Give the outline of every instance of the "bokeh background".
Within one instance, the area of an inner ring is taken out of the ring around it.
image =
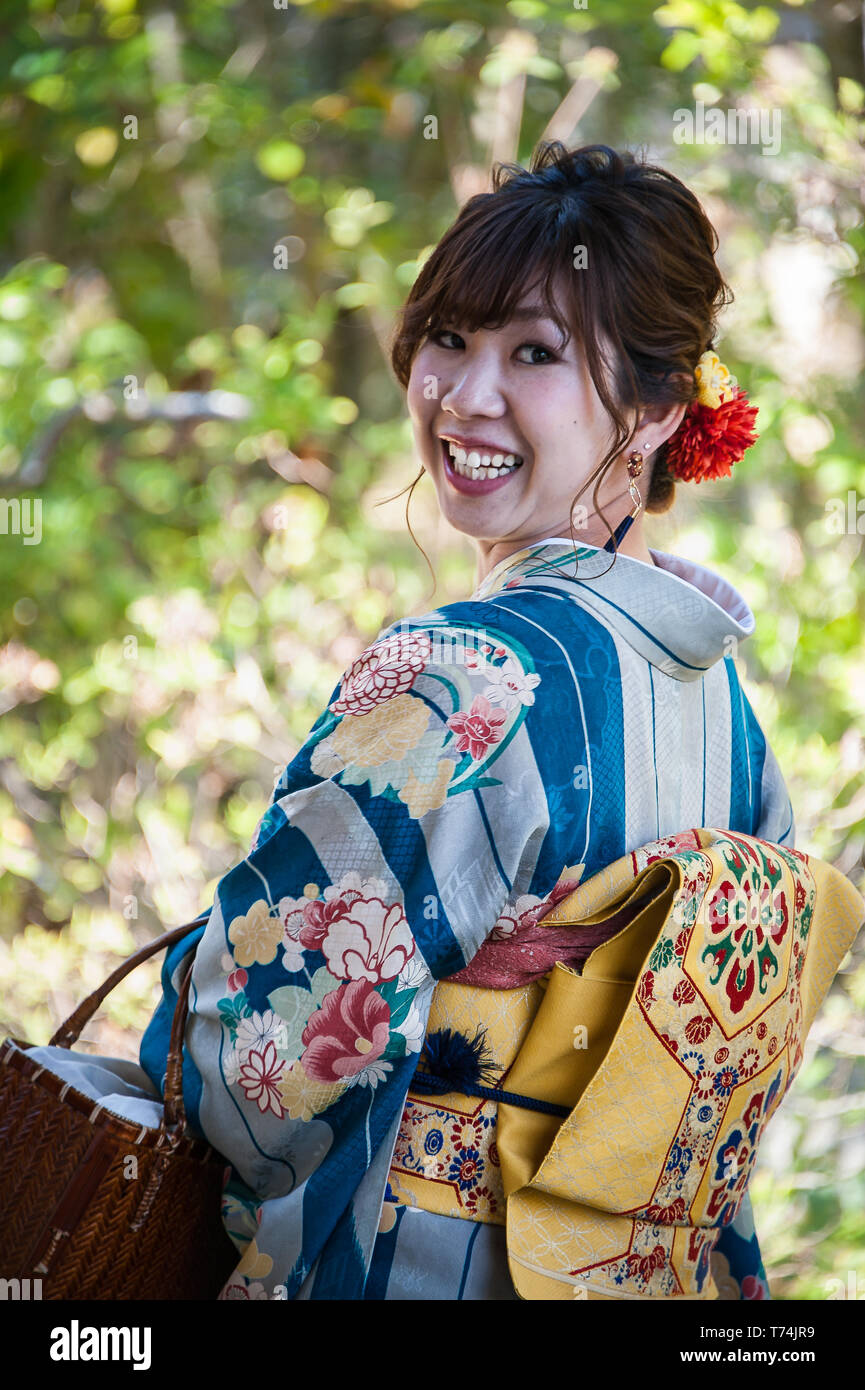
[[[740,587],[758,616],[757,634],[738,653],[739,670],[790,785],[801,848],[828,859],[865,887],[865,744],[863,371],[863,57],[861,7],[851,0],[741,5],[730,0],[587,0],[459,0],[138,3],[134,0],[4,0],[0,31],[0,526],[0,900],[0,1031],[44,1043],[60,1019],[132,948],[209,905],[216,882],[245,853],[279,771],[302,743],[343,669],[388,622],[468,595],[476,582],[472,544],[442,524],[428,479],[413,491],[410,524],[434,565],[434,578],[407,531],[404,490],[417,472],[403,400],[386,361],[393,318],[426,253],[497,159],[527,159],[542,135],[644,150],[697,191],[721,237],[720,262],[737,295],[722,323],[720,352],[759,407],[760,439],[729,481],[680,487],[673,512],[649,519],[649,543],[711,565]],[[773,1292],[779,1299],[865,1296],[865,941],[849,955],[813,1032],[802,1072],[769,1130],[751,1192]],[[132,1058],[158,992],[156,962],[137,970],[86,1032],[82,1047]],[[675,112],[704,108],[759,109],[780,123],[781,145],[677,143]],[[15,503],[41,507],[41,539],[32,545],[14,527]]]

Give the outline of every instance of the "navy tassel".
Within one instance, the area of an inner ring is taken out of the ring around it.
[[[416,1094],[433,1096],[453,1093],[520,1107],[563,1118],[569,1115],[571,1108],[502,1090],[496,1079],[497,1069],[487,1048],[485,1029],[479,1028],[472,1040],[452,1029],[438,1030],[428,1035],[419,1061],[425,1065],[415,1070],[410,1089]]]
[[[441,1094],[453,1091],[460,1094],[470,1094],[478,1085],[495,1083],[497,1072],[486,1046],[486,1034],[484,1029],[478,1029],[472,1040],[453,1029],[436,1030],[428,1036],[420,1059],[426,1071],[416,1070],[411,1089],[426,1094]]]

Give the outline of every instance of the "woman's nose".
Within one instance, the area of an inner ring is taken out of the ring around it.
[[[471,363],[466,362],[442,378],[440,400],[441,408],[465,419],[481,415],[493,418],[504,414],[506,408],[497,365],[490,361],[486,362],[478,360]]]

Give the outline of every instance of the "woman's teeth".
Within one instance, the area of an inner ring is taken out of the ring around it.
[[[475,451],[468,451],[449,442],[447,447],[455,472],[473,479],[497,477],[510,470],[521,466],[523,460],[519,455],[497,453],[492,455]]]

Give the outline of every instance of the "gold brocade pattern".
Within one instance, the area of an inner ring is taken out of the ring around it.
[[[517,1292],[526,1299],[718,1298],[725,1295],[723,1261],[711,1261],[720,1226],[734,1218],[748,1186],[761,1136],[801,1064],[804,1039],[829,985],[863,918],[863,899],[838,869],[798,851],[732,832],[700,828],[626,855],[563,898],[545,919],[560,925],[603,920],[651,888],[653,895],[625,929],[591,954],[580,975],[559,962],[544,980],[516,990],[488,990],[442,981],[435,990],[427,1032],[449,1027],[470,1036],[482,1025],[508,1091],[571,1108],[565,1121],[530,1109],[455,1095],[431,1098],[410,1092],[390,1173],[396,1199],[440,1213],[506,1225],[510,1270]]]
[[[498,1224],[505,1223],[505,1203],[496,1141],[497,1103],[453,1094],[431,1097],[409,1090],[389,1177],[392,1191],[400,1202],[447,1215]],[[514,990],[483,990],[440,981],[433,994],[427,1033],[447,1028],[472,1037],[479,1026],[486,1030],[486,1046],[498,1070],[505,1071],[513,1063],[543,995],[545,985],[542,981]]]

